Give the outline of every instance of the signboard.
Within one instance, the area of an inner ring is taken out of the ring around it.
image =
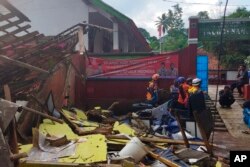
[[[164,55],[160,54],[162,55],[157,55],[149,56],[141,58],[127,59],[115,59],[99,57],[88,57],[87,62],[86,60],[87,74],[88,78],[148,78],[152,76],[153,74],[157,73],[163,78],[176,78],[177,75],[178,77],[178,54],[172,55]]]

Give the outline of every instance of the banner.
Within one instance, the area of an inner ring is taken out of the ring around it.
[[[86,69],[88,78],[148,78],[152,76],[153,74],[157,73],[163,78],[176,78],[178,75],[178,54],[172,55],[164,55],[160,54],[162,55],[157,55],[149,56],[141,58],[129,59],[112,59],[96,57],[88,57],[86,63],[87,71]]]

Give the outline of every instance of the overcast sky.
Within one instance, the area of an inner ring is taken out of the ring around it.
[[[158,17],[165,13],[170,9],[172,9],[172,6],[178,3],[183,10],[183,20],[187,29],[188,25],[188,18],[191,16],[195,16],[200,11],[208,11],[210,18],[219,18],[223,15],[223,11],[225,6],[226,0],[206,0],[208,1],[200,0],[102,0],[106,3],[119,11],[133,20],[138,27],[145,28],[151,35],[157,36],[158,32],[155,24]],[[16,7],[27,16],[30,18],[32,27],[33,30],[37,30],[42,33],[46,35],[55,35],[73,25],[86,20],[83,16],[84,12],[83,3],[79,0],[73,1],[75,0],[8,0]],[[232,13],[238,7],[245,7],[250,11],[250,0],[229,0],[227,11],[227,14]],[[76,3],[71,3],[74,1]]]
[[[227,0],[206,0],[208,1],[200,0],[102,0],[111,6],[132,19],[138,27],[142,27],[146,29],[152,35],[158,36],[157,29],[155,25],[155,21],[156,21],[158,16],[161,16],[161,14],[168,11],[168,9],[172,9],[172,6],[179,2],[180,6],[183,10],[183,18],[186,28],[188,21],[188,17],[197,15],[198,11],[208,11],[210,18],[216,18],[220,17],[223,13],[226,1]],[[227,14],[233,11],[238,7],[245,7],[250,11],[250,0],[229,0],[228,3]]]

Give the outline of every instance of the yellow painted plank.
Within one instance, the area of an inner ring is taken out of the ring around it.
[[[19,152],[23,152],[28,153],[31,149],[33,146],[33,144],[27,144],[25,145],[20,145],[19,148]]]
[[[113,125],[113,130],[116,131],[117,131],[122,134],[126,134],[130,136],[135,136],[135,130],[130,127],[129,125],[125,124],[119,124],[119,122],[115,122],[114,127]]]
[[[53,123],[52,121],[48,120],[45,119],[42,124],[40,124],[39,130],[44,134],[48,133],[52,135],[59,136],[61,136],[66,135],[68,139],[77,139],[83,138],[82,142],[78,143],[77,142],[77,146],[75,154],[69,157],[60,158],[58,162],[68,163],[72,163],[76,164],[78,163],[82,164],[107,161],[106,160],[107,152],[107,148],[106,139],[104,135],[100,135],[100,134],[84,136],[81,137],[73,133],[72,131],[67,124],[63,124]],[[28,152],[32,148],[32,144],[28,145],[21,145],[20,147],[22,152]],[[40,165],[34,164],[33,167],[48,166],[52,166],[50,165]],[[31,165],[29,164],[22,163],[21,166],[24,167],[28,167]]]
[[[79,109],[75,108],[73,109],[76,111],[77,117],[79,120],[87,120],[87,117],[85,113],[83,113],[85,112]]]
[[[64,158],[60,158],[59,162],[74,163],[78,163],[82,164],[98,162],[106,161],[107,152],[107,148],[106,139],[104,135],[91,135],[87,136],[83,136],[88,140],[86,142],[80,143],[77,146],[76,152],[74,156]]]
[[[62,136],[66,135],[67,139],[71,140],[74,139],[78,138],[78,134],[77,136],[66,123],[60,124],[47,119],[44,119],[42,124],[40,124],[39,129],[40,132],[44,134],[47,134],[48,133],[52,135],[58,136]]]

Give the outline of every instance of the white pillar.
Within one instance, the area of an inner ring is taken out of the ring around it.
[[[89,33],[84,34],[83,38],[84,44],[84,45],[87,51],[89,50],[89,41],[88,43],[89,39],[88,34]]]
[[[78,38],[79,44],[78,42],[79,46],[79,52],[82,56],[83,55],[85,51],[84,44],[85,40],[84,42],[83,28],[84,27],[79,27],[78,32]]]
[[[113,23],[113,51],[118,51],[119,49],[119,39],[118,24],[117,23]]]

